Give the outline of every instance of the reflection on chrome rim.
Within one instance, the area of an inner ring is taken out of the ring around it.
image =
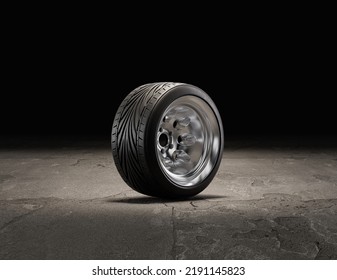
[[[171,103],[167,108],[160,119],[157,129],[156,142],[157,143],[156,152],[161,168],[169,179],[180,186],[187,187],[193,186],[203,181],[211,172],[216,164],[220,148],[220,131],[217,119],[212,109],[205,101],[198,97],[194,96],[183,96]]]

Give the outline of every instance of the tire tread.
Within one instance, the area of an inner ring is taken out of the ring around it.
[[[155,195],[147,186],[148,179],[144,175],[142,169],[144,165],[144,140],[145,125],[151,112],[161,96],[168,90],[180,84],[181,83],[164,82],[162,83],[154,83],[142,85],[129,93],[118,108],[112,127],[111,143],[113,158],[118,171],[125,182],[133,189],[141,193],[149,195]]]

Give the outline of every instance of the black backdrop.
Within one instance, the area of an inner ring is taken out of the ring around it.
[[[221,112],[226,135],[283,135],[287,134],[324,135],[332,135],[336,133],[333,75],[331,68],[331,37],[321,32],[314,32],[312,28],[294,29],[294,26],[269,28],[267,24],[263,24],[263,28],[245,26],[213,33],[193,31],[168,34],[140,32],[130,33],[126,30],[115,33],[113,29],[108,28],[91,30],[84,27],[75,29],[68,26],[57,26],[45,28],[39,22],[34,25],[23,26],[10,33],[6,45],[6,62],[3,67],[4,71],[1,98],[1,134],[61,135],[98,135],[109,136],[115,112],[123,98],[136,87],[144,83],[160,81],[174,81],[190,83],[200,87],[212,97]]]

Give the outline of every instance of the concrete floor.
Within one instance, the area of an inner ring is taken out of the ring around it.
[[[36,141],[16,146],[9,140],[0,148],[0,259],[337,259],[337,148],[329,146],[302,146],[298,144],[285,145],[276,142],[265,145],[258,142],[227,142],[220,169],[216,177],[204,192],[189,201],[169,201],[143,196],[128,188],[116,171],[108,142],[90,141],[60,142],[56,145]]]

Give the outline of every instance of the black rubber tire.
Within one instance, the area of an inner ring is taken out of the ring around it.
[[[165,198],[181,198],[194,196],[204,190],[210,183],[213,179],[219,167],[222,157],[224,142],[223,128],[220,115],[214,103],[208,95],[198,87],[189,84],[166,82],[161,82],[142,85],[128,94],[119,107],[115,116],[112,128],[111,143],[113,158],[116,166],[122,178],[131,188],[140,193],[151,196]],[[209,105],[216,117],[217,123],[220,133],[220,140],[218,146],[218,152],[215,164],[207,177],[193,186],[184,187],[170,180],[163,172],[156,156],[156,143],[157,123],[167,107],[175,100],[180,97],[190,95],[199,97]]]

